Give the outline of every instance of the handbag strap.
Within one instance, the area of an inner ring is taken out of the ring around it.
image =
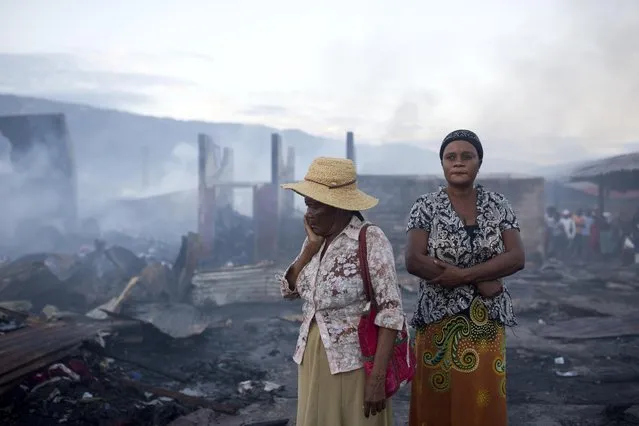
[[[358,256],[359,258],[360,270],[364,285],[364,290],[367,300],[372,304],[370,305],[376,307],[376,302],[374,296],[367,257],[367,241],[366,234],[368,227],[373,225],[366,223],[361,227],[358,240],[359,244]]]

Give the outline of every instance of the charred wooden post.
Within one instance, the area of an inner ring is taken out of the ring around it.
[[[224,147],[223,152],[222,159],[220,167],[223,172],[223,180],[226,182],[232,182],[234,179],[234,153],[233,149],[229,147]],[[229,206],[233,207],[234,203],[234,192],[233,187],[229,186],[225,186],[220,189],[220,197],[224,203],[229,205]]]
[[[293,182],[295,178],[295,151],[294,147],[289,146],[287,150],[287,159],[280,171],[280,177],[279,182],[283,183],[288,182]],[[295,194],[291,191],[281,190],[280,188],[279,195],[280,200],[279,205],[280,217],[286,217],[291,215],[294,210],[294,204]]]
[[[207,179],[207,172],[208,160],[212,142],[209,136],[205,134],[198,134],[198,233],[200,237],[202,256],[209,256],[212,252],[214,233],[213,207],[214,201],[215,191],[209,190]]]
[[[282,163],[281,152],[282,146],[281,140],[281,136],[274,132],[271,136],[271,183],[277,186],[280,182],[280,171]]]
[[[348,131],[346,135],[346,158],[349,159],[355,163],[355,150],[354,139],[354,135],[352,131]]]
[[[254,259],[256,261],[271,260],[278,251],[280,215],[280,207],[283,203],[280,201],[283,191],[279,187],[283,180],[282,173],[284,169],[282,155],[282,143],[281,136],[275,132],[271,136],[271,183],[260,185],[254,187],[253,204],[254,236],[255,236]]]
[[[233,206],[233,150],[227,147],[223,149],[212,141],[211,137],[201,133],[198,137],[199,149],[199,169],[198,173],[199,205],[198,230],[202,248],[202,255],[206,257],[212,255],[215,239],[215,230],[216,212],[221,208],[227,206]]]

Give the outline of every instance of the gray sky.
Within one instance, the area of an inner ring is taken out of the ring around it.
[[[511,149],[514,157],[545,163],[571,161],[585,156],[621,153],[639,140],[639,120],[635,119],[639,94],[639,0],[495,0],[469,1],[295,0],[174,1],[166,0],[107,1],[87,0],[0,0],[0,91],[52,97],[177,118],[260,123],[282,128],[298,128],[313,133],[341,138],[347,128],[374,144],[410,140],[429,148],[448,131],[461,126],[475,130],[506,157]]]

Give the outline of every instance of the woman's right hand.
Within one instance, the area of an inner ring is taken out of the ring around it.
[[[499,295],[503,292],[503,285],[501,280],[494,280],[492,281],[488,281],[477,283],[476,288],[477,286],[478,291],[482,297],[487,298],[491,298],[495,297]]]
[[[324,241],[324,237],[318,235],[313,231],[308,222],[306,215],[304,217],[304,225],[307,237],[307,246],[315,252],[319,251]]]

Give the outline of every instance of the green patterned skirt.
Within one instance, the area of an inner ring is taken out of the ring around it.
[[[499,322],[489,319],[487,310],[479,298],[475,298],[467,312],[452,316],[418,330],[415,347],[418,365],[412,384],[410,419],[410,426],[507,426],[506,394],[505,327]]]

